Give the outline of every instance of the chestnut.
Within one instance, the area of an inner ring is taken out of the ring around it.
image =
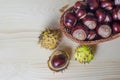
[[[86,15],[86,11],[84,9],[80,9],[76,11],[76,15],[78,19],[83,19]]]
[[[90,29],[95,29],[97,25],[97,21],[95,17],[88,15],[82,20],[84,25],[85,25]]]
[[[74,29],[73,27],[72,34],[72,36],[77,39],[80,40],[85,40],[87,37],[87,31],[84,26],[80,25],[76,25]]]
[[[72,27],[76,24],[77,20],[77,19],[74,15],[74,14],[67,12],[69,13],[65,13],[64,15],[64,19],[62,20],[64,20],[64,24],[67,28],[71,28]]]
[[[99,25],[97,29],[97,31],[98,35],[102,37],[102,38],[106,38],[110,36],[112,34],[112,30],[108,24],[101,24],[103,25]]]
[[[62,50],[56,50],[56,51],[52,53],[52,54],[49,58],[48,63],[48,67],[52,70],[56,72],[58,72],[64,70],[66,68],[67,68],[68,65],[70,60],[70,54],[69,54],[66,52]]]
[[[113,20],[118,21],[116,20],[120,20],[120,7],[117,7],[113,9],[112,14]]]
[[[112,28],[114,33],[120,33],[120,24],[118,23],[113,23]]]
[[[73,7],[77,10],[78,9],[85,9],[86,7],[87,6],[85,2],[81,1],[77,1],[74,5]]]
[[[96,15],[98,22],[102,23],[100,22],[104,22],[104,21],[106,17],[105,11],[101,10],[103,9],[99,9],[96,11]]]
[[[112,10],[113,8],[113,2],[111,1],[105,1],[101,2],[101,7],[107,10]]]
[[[104,21],[105,23],[109,23],[112,22],[112,15],[109,13],[107,13]]]
[[[86,2],[87,2],[90,9],[91,10],[96,10],[99,6],[99,0],[86,0]]]
[[[59,56],[55,56],[52,61],[52,63],[53,67],[58,68],[56,67],[60,67],[64,65],[66,61],[66,59],[64,55],[60,54]]]
[[[87,40],[91,40],[95,39],[95,38],[97,35],[95,31],[94,30],[90,30],[88,33]]]

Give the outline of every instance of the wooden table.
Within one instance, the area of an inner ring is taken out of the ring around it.
[[[54,50],[52,50],[52,51],[41,48],[39,44],[38,43],[38,37],[42,30],[43,30],[48,27],[59,28],[59,19],[61,14],[58,10],[65,5],[70,4],[68,5],[72,5],[78,0],[0,0],[0,80],[120,80],[120,38],[107,42],[97,45],[97,49],[96,54],[94,59],[91,63],[87,64],[80,64],[79,62],[75,61],[73,56],[68,67],[65,71],[57,73],[55,73],[50,70],[49,69],[47,65],[47,61],[49,57]],[[68,39],[64,36],[62,41],[60,44],[57,49],[61,49],[66,47],[70,47],[72,51],[73,52],[78,45],[79,47],[79,44],[75,43]]]

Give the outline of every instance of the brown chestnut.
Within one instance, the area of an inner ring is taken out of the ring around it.
[[[74,8],[77,10],[78,9],[85,9],[86,7],[86,3],[82,1],[78,1],[74,4]]]
[[[114,33],[120,33],[120,24],[118,23],[113,23],[112,28]]]
[[[115,21],[120,20],[120,7],[115,7],[117,8],[113,9],[112,15],[113,19],[113,20],[117,20]]]
[[[56,72],[58,72],[64,70],[66,68],[67,68],[68,65],[70,60],[70,54],[67,53],[67,52],[60,50],[56,50],[49,58],[48,63],[48,67],[52,70]]]
[[[85,25],[90,29],[95,29],[97,25],[97,21],[95,17],[87,15],[83,20],[82,20],[84,25]]]
[[[87,32],[85,28],[83,27],[85,26],[77,25],[72,31],[72,36],[75,38],[79,40],[85,40],[87,37]]]
[[[76,11],[76,15],[78,19],[83,19],[86,15],[86,11],[84,9],[80,9]]]
[[[113,2],[111,1],[105,1],[101,2],[101,7],[107,10],[112,10],[113,8]]]
[[[96,10],[99,6],[99,0],[86,0],[86,2],[87,2],[90,9],[91,10]]]
[[[77,20],[77,19],[74,15],[74,14],[68,12],[64,14],[64,24],[67,28],[71,28],[72,27],[76,24]]]
[[[90,30],[88,33],[87,39],[90,40],[96,39],[95,38],[97,35],[95,31],[94,30]]]
[[[103,38],[107,38],[108,37],[112,34],[112,30],[108,24],[104,24],[100,25],[97,29],[97,31],[98,35],[99,35]]]
[[[103,9],[99,9],[96,11],[96,15],[98,22],[102,23],[100,22],[104,22],[104,21],[106,17],[105,11],[101,10]]]

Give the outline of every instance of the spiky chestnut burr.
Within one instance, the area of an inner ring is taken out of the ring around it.
[[[57,30],[47,29],[45,30],[40,34],[39,38],[39,42],[41,46],[41,47],[46,48],[51,50],[56,48],[60,40],[61,34],[60,30],[55,29]]]
[[[83,45],[78,47],[77,47],[74,53],[74,55],[75,59],[81,63],[89,63],[94,57],[94,55],[91,47],[87,45]]]

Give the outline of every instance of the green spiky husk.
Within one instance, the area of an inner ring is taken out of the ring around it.
[[[86,45],[82,45],[82,46],[77,47],[74,53],[74,55],[75,59],[81,63],[89,63],[94,57],[94,53],[93,55],[92,48],[91,47]]]
[[[41,45],[41,47],[49,49],[55,49],[57,46],[59,42],[61,35],[60,31],[58,30],[46,29],[47,30],[43,31],[39,38],[39,42]]]

